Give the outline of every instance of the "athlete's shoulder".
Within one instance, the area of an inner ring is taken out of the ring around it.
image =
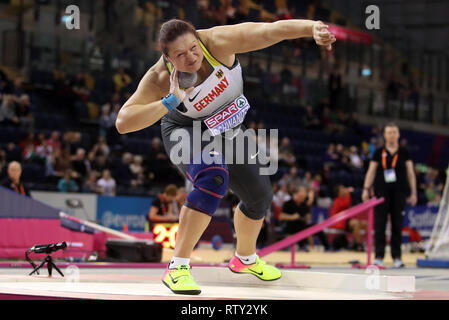
[[[146,82],[152,83],[152,84],[160,86],[164,86],[164,84],[169,83],[169,74],[164,61],[163,56],[161,56],[159,60],[148,70],[142,79]]]
[[[197,31],[199,38],[204,45],[211,54],[221,63],[228,67],[232,66],[235,60],[235,55],[233,54],[226,53],[226,50],[223,50],[223,41],[220,37],[215,31],[217,27],[212,27],[214,28],[199,30]]]
[[[197,32],[198,36],[201,41],[206,47],[213,46],[213,40],[211,35],[212,31],[212,29],[200,29],[202,30],[197,30]]]

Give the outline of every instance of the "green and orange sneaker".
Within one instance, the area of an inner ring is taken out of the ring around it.
[[[257,256],[256,259],[256,263],[249,265],[243,264],[238,257],[234,256],[230,261],[228,266],[231,271],[235,273],[250,274],[254,275],[260,279],[266,281],[271,281],[276,280],[280,278],[282,274],[281,274],[280,270],[272,266],[266,264],[266,262],[262,260]]]
[[[190,273],[190,265],[179,265],[174,269],[169,269],[167,268],[163,276],[162,281],[171,291],[177,294],[193,295],[197,295],[201,293],[201,289],[195,282],[193,278]]]

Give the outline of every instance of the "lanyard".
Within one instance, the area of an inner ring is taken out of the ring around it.
[[[25,195],[25,193],[23,185],[21,184],[17,185],[20,187],[20,192],[17,186],[13,183],[12,184],[14,187],[15,192],[20,193],[23,195]]]
[[[383,148],[382,155],[382,164],[384,169],[387,169],[386,158],[387,160],[387,151],[384,149]],[[392,168],[394,169],[396,166],[398,158],[398,151],[397,151],[393,158],[391,165]]]

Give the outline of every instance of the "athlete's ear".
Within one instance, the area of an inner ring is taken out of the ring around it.
[[[168,55],[164,53],[163,56],[166,60],[173,64],[171,60]]]

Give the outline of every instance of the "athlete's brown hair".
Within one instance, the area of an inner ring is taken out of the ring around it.
[[[168,55],[168,51],[167,44],[177,39],[178,37],[187,33],[191,33],[198,38],[197,32],[194,26],[189,22],[177,19],[172,19],[162,24],[159,34],[159,44],[160,48],[165,55]]]

